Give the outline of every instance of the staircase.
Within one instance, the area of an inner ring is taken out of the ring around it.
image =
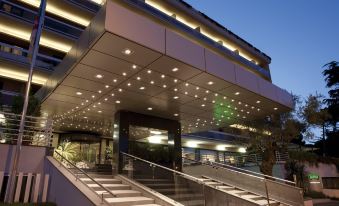
[[[112,175],[108,175],[98,174],[93,173],[91,176],[96,182],[94,182],[89,178],[85,176],[80,177],[79,179],[96,193],[101,196],[102,196],[106,203],[110,205],[119,206],[159,206],[161,205],[155,204],[155,200],[144,196],[141,192],[136,190],[132,190],[130,185],[122,184],[122,181],[114,178]],[[103,186],[108,189],[113,193],[115,197],[111,197],[111,195],[105,191],[101,189],[101,187],[96,183],[99,183]]]
[[[244,199],[257,205],[264,206],[268,205],[273,206],[283,206],[284,204],[278,202],[271,199],[269,201],[269,205],[268,202],[267,197],[266,197],[256,194],[250,192],[236,187],[231,185],[226,184],[208,177],[204,176],[202,176],[200,180],[201,180],[206,184],[222,191],[231,195]]]
[[[140,183],[147,187],[160,193],[184,205],[197,206],[201,206],[205,205],[205,199],[203,194],[202,193],[200,194],[195,191],[186,185],[182,184],[175,183],[175,181],[170,179],[161,179],[155,178],[157,179],[147,178],[141,178],[135,177],[135,180]]]

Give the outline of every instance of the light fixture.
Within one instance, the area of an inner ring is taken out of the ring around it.
[[[174,88],[175,93],[177,91],[179,90],[176,88]]]
[[[172,69],[173,72],[177,72],[179,69],[175,67],[175,68]]]
[[[187,141],[186,143],[187,147],[195,148],[198,147],[199,142],[195,141]]]
[[[205,107],[205,104],[200,105],[203,107]]]
[[[107,101],[108,99],[109,98],[105,98],[104,101]]]
[[[161,78],[165,78],[165,75],[163,74],[162,73]]]
[[[117,79],[113,79],[113,82],[116,83],[117,81]]]
[[[154,81],[150,81],[150,84],[154,84]]]
[[[102,93],[101,89],[100,91],[99,89],[98,93]]]
[[[109,88],[109,85],[105,85],[105,88]]]
[[[141,79],[138,75],[137,80],[141,80]]]
[[[196,90],[199,90],[201,88],[197,87],[196,86]]]
[[[104,78],[103,77],[103,75],[99,74],[98,74],[94,76],[97,78],[100,79]]]
[[[239,95],[241,93],[239,92],[235,92],[235,95]]]
[[[198,98],[198,95],[193,96],[196,98]]]
[[[149,142],[149,143],[156,144],[160,144],[161,142],[161,136],[159,135],[155,135],[151,136],[147,138]]]
[[[189,92],[185,91],[185,95],[189,94],[187,93]]]
[[[177,96],[172,97],[175,99],[176,99],[180,98]]]
[[[209,85],[213,85],[215,83],[213,81],[209,81],[207,84]]]
[[[76,95],[80,95],[79,96],[83,94],[80,92],[76,92]]]
[[[274,110],[278,110],[277,106],[276,108],[275,106]]]
[[[125,49],[121,52],[126,55],[130,55],[134,52],[130,49],[128,48]]]
[[[174,116],[179,116],[179,114],[177,113],[175,113]]]
[[[176,84],[178,80],[176,79],[174,79],[174,81]]]
[[[115,103],[119,104],[122,103],[118,100],[116,100]]]
[[[185,83],[186,88],[188,85],[189,87],[189,83]]]
[[[95,95],[92,95],[92,98],[95,98]]]
[[[136,65],[132,65],[132,68],[135,69],[138,67]]]
[[[149,70],[147,72],[148,74],[152,74],[150,73],[153,71]]]
[[[120,88],[117,90],[120,92],[124,91]]]
[[[125,76],[128,74],[125,72],[123,72],[122,75]]]
[[[131,86],[131,83],[127,83],[127,86]]]
[[[163,85],[163,88],[166,88],[167,86],[168,85]]]
[[[101,109],[100,111],[99,109],[98,113],[102,113]]]
[[[157,130],[151,130],[150,133],[152,134],[159,135],[163,133]]]
[[[242,153],[246,153],[246,148],[242,147],[241,146],[238,150],[238,152]]]
[[[154,109],[152,107],[148,107],[148,108],[146,109],[150,111]]]
[[[258,104],[262,101],[257,100],[259,101],[256,101],[257,105]]]
[[[138,89],[143,90],[146,88],[144,87],[143,86]]]

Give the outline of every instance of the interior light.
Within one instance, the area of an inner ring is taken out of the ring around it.
[[[102,79],[103,77],[103,75],[99,74],[98,73],[95,77],[99,79]]]
[[[174,145],[174,140],[171,140],[167,142],[169,143],[167,144]]]
[[[5,124],[6,123],[6,119],[4,115],[5,114],[0,114],[0,123]]]
[[[163,88],[166,88],[167,86],[168,85],[163,85]]]
[[[172,70],[173,72],[177,72],[179,69],[177,68],[173,68]]]
[[[131,83],[128,83],[127,86],[131,86]]]
[[[98,93],[102,93],[101,89],[100,91],[99,89]]]
[[[236,92],[235,95],[239,95],[240,93],[241,92]]]
[[[215,83],[213,81],[209,81],[207,84],[209,85],[213,85]]]
[[[125,72],[123,72],[122,75],[125,76],[128,74]]]
[[[124,91],[120,88],[117,90],[120,92]]]
[[[153,71],[149,70],[147,72],[148,74],[152,74],[150,73]]]
[[[176,84],[178,80],[176,79],[174,79],[174,81]]]
[[[274,110],[278,110],[277,106],[276,108],[275,106]]]
[[[185,83],[186,88],[188,86],[190,85],[187,83]]]
[[[246,148],[242,147],[241,146],[238,150],[238,152],[242,153],[246,153]]]
[[[163,74],[162,73],[161,78],[165,78],[165,75]]]
[[[146,88],[144,87],[143,86],[138,89],[143,90]]]
[[[136,65],[132,65],[132,68],[135,69],[138,67]]]
[[[138,75],[137,80],[141,80],[141,79]]]
[[[177,113],[175,113],[174,116],[179,116],[179,114]]]
[[[154,109],[152,107],[148,107],[148,108],[146,109],[150,111]]]
[[[187,147],[195,148],[198,147],[199,142],[195,141],[187,141],[186,143]]]
[[[92,98],[95,98],[95,95],[92,95]]]
[[[205,104],[200,105],[203,107],[205,107]]]
[[[150,84],[154,84],[154,81],[150,81]]]
[[[177,96],[172,97],[175,99],[176,99],[180,98]]]
[[[98,113],[102,113],[102,111],[98,111]]]
[[[105,85],[105,88],[109,88],[109,85]]]
[[[118,100],[114,102],[118,103],[116,104],[120,104],[120,101]]]
[[[161,142],[161,136],[159,135],[155,135],[151,136],[147,138],[150,144],[151,143],[156,144],[160,144]]]
[[[262,101],[257,100],[259,101],[256,101],[257,105],[258,104]]]
[[[126,55],[130,55],[134,52],[133,51],[127,48],[123,50],[122,53]]]
[[[227,145],[217,145],[216,148],[216,150],[221,151],[226,151],[226,149]]]
[[[113,82],[116,83],[117,81],[117,79],[113,79]]]
[[[80,95],[79,96],[83,94],[80,92],[76,92],[76,95]]]
[[[150,133],[152,134],[159,135],[163,133],[157,130],[151,130]]]

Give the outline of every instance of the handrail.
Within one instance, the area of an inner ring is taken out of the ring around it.
[[[168,168],[164,166],[160,165],[157,164],[140,158],[129,154],[127,153],[121,152],[121,154],[125,155],[130,157],[141,161],[155,166],[166,170],[172,172],[186,177],[192,180],[193,181],[198,182],[196,183],[204,184],[203,181],[198,178],[195,177],[178,171]]]
[[[100,186],[103,189],[114,197],[116,197],[116,195],[114,194],[100,183],[95,180],[91,177],[83,170],[75,165],[69,160],[67,159],[62,155],[56,151],[53,152],[58,155],[63,159],[59,161],[61,162],[59,163],[62,163],[62,160],[66,160],[67,163],[70,164],[70,165],[78,170],[88,178],[96,184]],[[64,166],[67,170],[69,170],[68,168]],[[100,196],[97,192],[96,194],[100,197]],[[55,159],[57,160],[56,157]]]
[[[21,114],[10,113],[6,112],[0,111],[0,114],[8,115],[13,116],[21,117]],[[48,118],[42,117],[28,116],[25,117],[28,118],[42,120],[48,120]]]
[[[226,170],[230,170],[234,172],[240,173],[246,175],[255,177],[263,179],[263,178],[276,180],[279,181],[286,183],[287,185],[291,185],[291,183],[294,187],[296,183],[288,180],[286,180],[279,178],[263,174],[248,170],[247,170],[229,165],[224,164],[215,162],[212,163],[212,161],[210,164],[202,162],[195,160],[190,159],[183,157],[181,158],[194,162],[199,163],[210,166],[214,166],[213,164],[217,165],[218,167]],[[248,174],[249,173],[251,174]]]

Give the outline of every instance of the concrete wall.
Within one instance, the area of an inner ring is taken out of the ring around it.
[[[50,148],[35,146],[22,146],[22,149],[19,161],[19,165],[18,170],[19,172],[28,173],[39,173],[43,174],[44,172],[44,160],[47,153],[49,152]],[[6,174],[10,171],[16,148],[16,145],[0,144],[0,171],[5,171]]]
[[[318,165],[312,165],[308,163],[305,163],[305,170],[306,174],[311,173],[315,173],[319,175],[319,181],[313,181],[316,183],[310,184],[310,190],[319,192],[323,192],[326,195],[339,197],[339,190],[335,191],[336,190],[332,190],[326,189],[328,190],[323,190],[322,179],[322,177],[338,177],[339,175],[339,174],[335,165],[333,164],[328,164],[318,163]]]
[[[52,157],[47,157],[45,164],[45,168],[46,172],[50,174],[50,178],[49,189],[47,197],[47,201],[56,203],[59,206],[64,206],[79,205],[84,206],[105,205],[107,204],[102,204],[100,198],[96,195],[87,187],[80,181],[75,181],[75,176],[69,172],[66,168],[62,166]]]

